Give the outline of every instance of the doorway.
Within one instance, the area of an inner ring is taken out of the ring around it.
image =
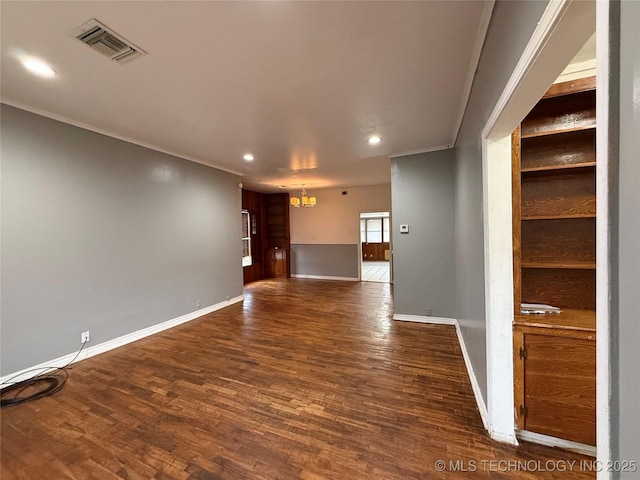
[[[359,222],[360,226],[360,269],[362,281],[373,282],[390,283],[391,271],[390,265],[391,261],[390,232],[391,234],[389,212],[366,212],[360,214]]]
[[[509,81],[497,102],[482,132],[483,183],[484,238],[485,260],[485,312],[487,320],[486,350],[487,354],[487,406],[491,437],[517,444],[514,416],[514,357],[519,357],[520,349],[514,350],[512,330],[514,318],[514,289],[512,238],[512,216],[511,134],[518,125],[593,33],[595,22],[595,2],[558,2],[550,4],[533,34]],[[603,445],[609,433],[603,428],[597,428],[598,459],[605,458]],[[608,387],[608,377],[603,375],[597,386],[597,394],[601,399],[602,391]],[[546,435],[527,439],[558,446],[552,438]],[[596,408],[596,420],[599,426],[604,419],[602,406]],[[607,150],[598,148],[599,164],[606,163],[606,153],[601,162],[600,157]],[[601,373],[605,368],[598,356],[596,369]],[[606,218],[606,212],[601,216],[602,207],[599,201],[597,217]],[[607,331],[598,327],[598,345],[602,345],[599,337]],[[530,269],[548,266],[531,264]],[[601,182],[603,170],[598,167],[599,177]],[[598,259],[598,276],[601,276],[600,261]],[[599,228],[602,222],[598,221],[595,229]],[[597,41],[606,41],[606,36]],[[528,354],[523,348],[523,356]],[[598,312],[598,323],[601,317]]]
[[[595,310],[596,246],[596,96],[594,71],[585,70],[589,76],[566,80],[562,74],[532,109],[512,134],[514,318],[513,327],[514,349],[514,378],[517,437],[526,440],[541,441],[595,455],[596,433],[596,314]],[[595,60],[595,37],[589,43]]]

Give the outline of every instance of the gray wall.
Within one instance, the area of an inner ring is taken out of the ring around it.
[[[2,105],[1,273],[2,277],[1,305],[2,375],[76,351],[80,347],[80,332],[89,330],[94,345],[130,332],[162,322],[195,310],[197,299],[205,307],[242,294],[240,227],[240,199],[237,176]]]
[[[352,244],[291,244],[291,273],[299,275],[333,276],[337,277],[358,278],[358,245]]]
[[[391,159],[392,211],[393,225],[394,312],[398,314],[425,315],[427,306],[431,308],[433,316],[456,318],[455,301],[454,197],[455,165],[452,149]],[[407,234],[399,234],[401,224],[408,224],[411,231]]]
[[[547,1],[530,1],[524,2],[496,1],[460,132],[455,146],[456,168],[455,229],[456,283],[456,312],[474,370],[486,402],[486,334],[484,272],[484,252],[483,237],[481,132],[547,5]]]
[[[614,453],[614,457],[623,460],[636,460],[639,471],[622,473],[621,479],[640,479],[640,416],[637,409],[640,404],[640,361],[638,351],[640,343],[640,316],[638,312],[638,296],[640,281],[640,192],[640,99],[640,54],[638,50],[640,43],[640,1],[622,1],[620,7],[620,73],[619,120],[620,138],[619,149],[618,232],[612,232],[612,239],[618,243],[618,275],[612,281],[617,294],[612,295],[618,302],[618,333],[612,337],[618,342],[618,349],[614,344],[613,353],[620,355],[614,361],[618,366],[617,377],[613,378],[618,404],[613,410],[619,416],[614,423],[618,424],[619,431],[613,430],[613,445],[619,445],[619,451]]]

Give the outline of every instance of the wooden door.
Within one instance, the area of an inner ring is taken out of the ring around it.
[[[289,277],[289,262],[288,249],[274,248],[268,250],[268,260],[267,264],[268,270],[268,277]]]

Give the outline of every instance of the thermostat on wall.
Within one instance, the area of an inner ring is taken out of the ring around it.
[[[409,232],[409,225],[407,224],[402,224],[404,225],[400,225],[400,233],[403,234],[408,234]]]

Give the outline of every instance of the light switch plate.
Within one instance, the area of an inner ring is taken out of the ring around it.
[[[403,234],[408,234],[409,232],[409,225],[407,224],[402,224],[404,225],[400,225],[400,233]]]

